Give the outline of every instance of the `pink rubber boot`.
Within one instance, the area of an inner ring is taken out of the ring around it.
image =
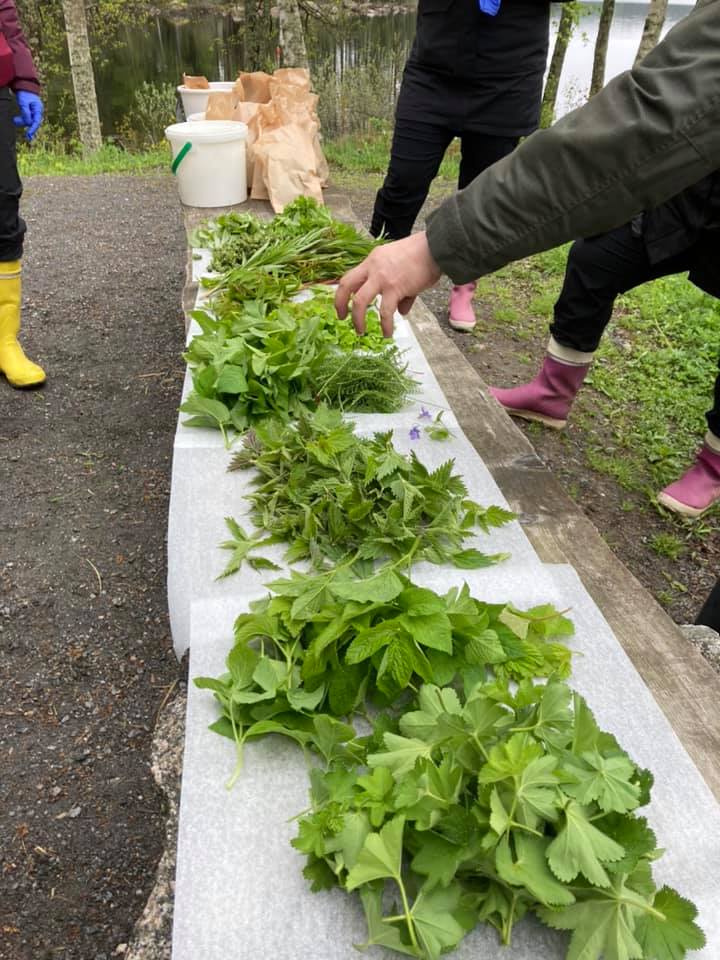
[[[449,324],[454,330],[470,332],[475,326],[476,320],[472,305],[472,299],[477,284],[473,282],[459,286],[453,286],[450,297],[449,306]]]
[[[549,427],[559,430],[565,426],[571,405],[590,368],[590,363],[582,364],[571,364],[562,362],[548,354],[545,358],[541,369],[536,377],[529,383],[510,389],[493,388],[489,391],[510,414],[542,423]]]
[[[720,500],[720,438],[715,438],[713,434],[709,434],[693,465],[681,478],[664,489],[658,496],[658,502],[667,508],[686,517],[698,517]]]

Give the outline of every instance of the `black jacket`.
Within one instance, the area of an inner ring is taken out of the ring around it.
[[[656,263],[685,252],[691,252],[689,279],[701,289],[716,297],[720,297],[720,174],[716,171],[664,203],[645,212],[633,225],[641,233],[651,263]]]
[[[720,0],[706,0],[696,6],[639,65],[611,81],[581,109],[571,112],[550,128],[532,135],[511,155],[484,171],[465,189],[444,203],[429,219],[427,234],[431,252],[438,265],[458,284],[472,281],[510,262],[575,238],[606,231],[628,221],[642,210],[655,207],[720,168]]]
[[[477,0],[419,0],[416,34],[406,69],[397,114],[411,120],[421,116],[432,122],[452,121],[458,132],[471,131],[506,136],[524,136],[538,126],[543,77],[548,55],[550,0],[503,0],[496,17],[482,13]]]

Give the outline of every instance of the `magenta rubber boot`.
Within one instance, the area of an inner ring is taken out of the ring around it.
[[[698,517],[720,500],[720,450],[716,451],[710,448],[706,443],[698,454],[695,463],[679,480],[665,488],[658,496],[658,503],[683,516],[694,518]]]
[[[529,383],[513,388],[490,388],[490,392],[506,410],[510,414],[541,423],[554,429],[560,430],[565,426],[571,405],[590,368],[590,364],[574,365],[560,362],[550,355],[546,355],[541,369],[536,377]]]
[[[459,331],[470,331],[476,326],[476,320],[472,304],[473,295],[477,284],[473,282],[459,286],[453,286],[450,297],[449,306],[449,323],[452,328]]]

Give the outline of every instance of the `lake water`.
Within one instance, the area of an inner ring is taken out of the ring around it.
[[[135,86],[143,80],[154,83],[177,83],[183,71],[216,79],[232,78],[251,61],[272,69],[277,38],[270,36],[257,38],[250,50],[242,24],[227,16],[208,16],[182,25],[159,17],[142,28],[128,29],[114,48],[107,51],[96,66],[97,85],[104,130],[112,133],[129,108]],[[415,20],[413,12],[350,21],[341,32],[310,22],[308,46],[320,93],[332,88],[332,100],[342,99],[339,92],[342,83],[347,112],[365,111],[381,115],[391,113],[393,94],[413,37]],[[586,99],[592,68],[593,51],[599,16],[599,5],[588,3],[569,46],[558,98],[558,112],[563,114]],[[647,3],[619,3],[616,8],[609,44],[606,81],[631,66],[637,49],[647,11]],[[665,31],[690,11],[689,4],[670,4]],[[50,89],[50,111],[61,109],[63,96],[67,107],[69,87]],[[553,7],[552,44],[561,8]]]

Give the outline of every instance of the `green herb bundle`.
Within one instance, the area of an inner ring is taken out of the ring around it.
[[[319,206],[313,199],[301,197],[286,207],[284,211],[271,220],[261,221],[248,214],[231,213],[205,225],[195,233],[192,244],[210,249],[212,253],[211,269],[223,276],[208,279],[205,285],[235,301],[258,296],[258,289],[263,287],[268,295],[274,288],[275,294],[292,292],[309,283],[336,280],[363,260],[380,241],[362,235],[353,226],[334,219],[326,207]]]
[[[344,411],[369,412],[376,404],[382,412],[394,412],[404,406],[416,383],[407,375],[400,352],[382,336],[377,311],[370,311],[367,335],[360,339],[350,324],[337,320],[331,291],[319,289],[311,299],[300,303],[288,302],[275,306],[255,299],[216,314],[199,310],[192,315],[203,331],[190,342],[185,357],[191,367],[194,389],[180,410],[193,416],[184,425],[219,428],[226,437],[229,430],[242,432],[252,424],[269,416],[285,420],[317,405],[323,398]]]
[[[365,580],[350,579],[346,572],[334,570],[317,576],[296,575],[270,584],[272,594],[251,604],[251,613],[239,616],[235,624],[235,644],[228,658],[228,674],[218,679],[196,679],[197,686],[213,690],[224,714],[214,729],[235,739],[240,757],[245,740],[271,732],[282,733],[321,751],[311,725],[312,715],[324,712],[339,718],[364,709],[366,701],[384,707],[425,682],[449,683],[460,677],[515,679],[553,675],[567,677],[570,670],[570,651],[563,643],[552,640],[572,634],[572,625],[550,605],[522,612],[509,605],[492,605],[472,598],[466,585],[441,596],[385,569]]]
[[[266,423],[244,436],[243,449],[234,456],[231,469],[255,468],[254,491],[246,497],[253,503],[252,521],[275,541],[290,543],[286,556],[290,563],[309,558],[317,567],[329,562],[351,564],[392,559],[397,567],[421,560],[469,569],[487,566],[505,558],[506,554],[488,555],[462,544],[478,529],[487,532],[512,520],[514,515],[496,505],[485,508],[467,498],[467,489],[449,461],[431,473],[414,454],[403,457],[392,445],[392,433],[378,434],[372,439],[359,438],[339,413],[322,406],[312,413],[300,412],[294,424]]]
[[[312,770],[312,811],[301,818],[294,846],[309,857],[305,873],[315,890],[336,885],[360,893],[368,924],[368,945],[379,945],[422,960],[438,960],[480,922],[496,927],[504,944],[510,944],[513,925],[529,911],[551,928],[572,932],[566,960],[681,960],[688,950],[701,948],[706,940],[695,922],[696,908],[668,887],[656,889],[650,866],[661,854],[651,828],[636,811],[649,801],[650,775],[639,770],[610,734],[601,732],[585,702],[558,679],[539,686],[524,680],[514,692],[506,680],[468,685],[464,699],[452,688],[424,685],[415,706],[399,718],[399,733],[381,729],[364,743],[364,753],[358,757],[358,740],[337,748],[327,771]],[[387,911],[388,894],[398,902]]]

